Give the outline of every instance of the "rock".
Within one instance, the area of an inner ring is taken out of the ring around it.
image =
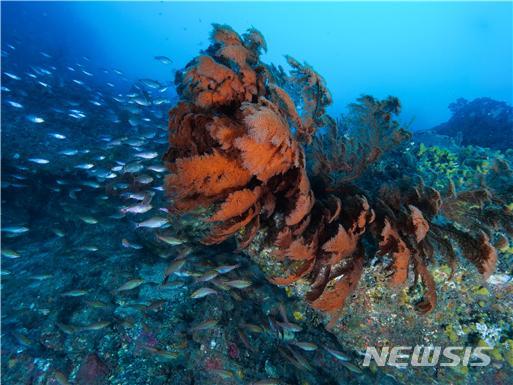
[[[108,367],[106,366],[96,354],[90,354],[85,357],[80,366],[77,376],[76,383],[79,385],[98,385],[102,384],[103,379],[108,375],[109,371]]]

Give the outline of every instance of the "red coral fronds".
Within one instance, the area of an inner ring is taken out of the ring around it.
[[[251,96],[247,95],[243,83],[229,67],[217,62],[209,56],[202,56],[197,59],[197,65],[193,67],[185,74],[183,85],[181,89],[184,96],[194,100],[196,105],[202,108],[207,109],[214,106],[220,106],[228,103],[249,100]]]
[[[457,238],[457,241],[462,249],[462,254],[475,265],[478,271],[482,274],[484,279],[486,279],[494,272],[497,261],[497,251],[490,243],[489,237],[481,230],[478,235],[474,238],[467,234],[465,235],[460,234],[461,238]]]
[[[411,138],[411,134],[400,126],[393,117],[400,113],[400,104],[398,98],[392,97],[382,100],[378,100],[366,94],[349,106],[349,114],[336,121],[325,119],[328,130],[315,138],[315,158],[314,171],[324,178],[340,184],[349,182],[361,176],[371,165],[376,163],[384,154]]]
[[[328,220],[328,223],[331,223],[337,219],[338,219],[339,216],[341,212],[342,207],[340,198],[333,196],[334,199],[336,204],[336,207],[332,215],[331,213],[330,216]]]
[[[261,99],[262,104],[254,104],[246,103],[242,105],[241,109],[244,115],[244,122],[248,131],[248,135],[235,139],[235,147],[239,150],[244,167],[252,172],[260,181],[265,182],[275,175],[284,173],[291,168],[299,166],[299,149],[297,145],[290,136],[290,131],[288,125],[279,114],[275,112],[271,103]]]
[[[429,224],[425,218],[420,210],[416,207],[412,205],[408,205],[411,211],[411,219],[414,230],[417,244],[424,239],[427,234],[429,230]]]
[[[345,269],[344,273],[331,279],[328,283],[325,289],[321,295],[311,303],[312,307],[325,312],[334,313],[343,307],[346,299],[353,291],[356,287],[363,271],[363,265],[364,257],[358,252],[353,258],[347,269]]]
[[[315,241],[313,241],[308,244],[307,245],[302,237],[293,240],[287,248],[283,250],[278,250],[277,255],[282,257],[286,257],[291,260],[309,260],[315,258],[315,254],[317,250]]]
[[[324,251],[332,254],[332,255],[328,263],[330,264],[334,264],[344,258],[349,256],[353,254],[356,249],[358,242],[359,238],[357,234],[354,234],[355,227],[351,228],[351,229],[348,233],[341,223],[339,224],[338,231],[336,235],[327,242],[323,244],[322,249]]]
[[[311,190],[308,178],[304,169],[302,169],[300,173],[300,178],[298,182],[298,189],[297,194],[294,201],[294,206],[285,219],[287,226],[293,226],[297,224],[303,220],[310,212],[314,204],[315,199]]]
[[[478,271],[482,274],[485,280],[495,271],[497,260],[497,252],[495,248],[490,244],[490,240],[488,236],[483,232],[481,232],[479,238],[479,257],[474,262],[477,267]]]
[[[391,253],[393,261],[391,268],[392,273],[390,277],[390,282],[392,286],[397,286],[406,282],[408,275],[408,269],[410,261],[411,252],[405,243],[399,235],[396,229],[393,228],[388,219],[385,219],[385,224],[382,230],[381,235],[382,239],[379,243],[379,249],[382,254],[386,254]]]
[[[172,167],[173,174],[167,177],[167,185],[170,190],[176,193],[179,198],[186,197],[195,194],[202,195],[208,197],[215,197],[231,189],[246,185],[250,181],[251,177],[250,172],[240,166],[240,164],[237,160],[229,158],[218,152],[212,154],[196,156],[189,158],[177,158]]]
[[[250,223],[246,228],[246,229],[240,241],[239,242],[238,249],[241,250],[247,248],[251,243],[255,237],[258,233],[258,231],[260,228],[260,217],[258,214]]]
[[[183,76],[177,76],[178,92],[187,102],[179,103],[170,113],[170,148],[164,157],[172,173],[167,179],[167,190],[173,199],[175,209],[194,209],[194,202],[215,210],[207,222],[226,222],[212,227],[210,235],[204,241],[208,243],[218,243],[237,233],[241,236],[241,246],[249,244],[260,228],[260,215],[264,213],[268,219],[276,211],[276,201],[284,198],[291,191],[296,195],[290,198],[291,206],[281,211],[296,234],[308,227],[307,216],[313,206],[315,200],[304,169],[304,156],[301,148],[291,132],[287,118],[278,105],[270,101],[276,92],[265,86],[268,76],[258,59],[259,52],[265,48],[265,42],[258,30],[252,29],[242,38],[228,26],[215,25],[211,38],[213,44],[204,54],[188,65]],[[287,99],[286,93],[282,93],[282,98]]]
[[[226,224],[219,225],[213,228],[210,235],[203,239],[203,243],[208,244],[217,244],[222,242],[229,238],[249,224],[255,217],[258,213],[258,208],[254,208],[256,209],[251,209],[246,213],[245,217],[241,217],[233,219]]]
[[[307,64],[302,64],[290,56],[286,56],[287,61],[292,68],[290,81],[296,84],[301,90],[301,94],[303,103],[302,107],[303,113],[301,118],[302,122],[301,126],[297,128],[297,138],[302,142],[310,144],[316,131],[319,126],[324,126],[328,118],[325,112],[326,107],[332,102],[331,94],[327,88],[324,80],[312,67]]]
[[[224,221],[241,215],[256,204],[261,195],[261,189],[258,185],[254,190],[247,189],[239,190],[230,194],[222,204],[218,211],[209,218],[208,221]]]
[[[262,51],[267,51],[267,44],[263,35],[257,29],[253,28],[249,28],[243,35],[243,39],[245,44],[253,53],[258,55]]]
[[[270,279],[270,281],[277,285],[289,285],[295,282],[304,277],[310,273],[314,266],[314,262],[311,260],[303,261],[297,270],[288,276],[284,277],[275,277]]]
[[[216,140],[219,145],[220,145],[222,150],[229,150],[233,148],[234,142],[240,136],[244,135],[244,127],[238,124],[232,120],[226,117],[219,117],[215,116],[210,122],[205,125],[211,137]]]
[[[429,312],[436,306],[437,298],[436,289],[436,285],[432,276],[422,260],[418,254],[414,254],[414,266],[416,274],[419,276],[426,288],[426,292],[421,302],[416,305],[416,308],[420,313],[425,314]]]
[[[292,99],[288,93],[277,85],[271,84],[270,88],[273,92],[273,98],[280,107],[281,110],[285,112],[286,116],[289,118],[294,127],[300,132],[304,131],[303,123],[298,113],[295,105]]]

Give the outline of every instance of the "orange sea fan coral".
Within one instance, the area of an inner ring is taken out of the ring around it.
[[[388,219],[385,219],[385,224],[381,233],[382,240],[379,243],[380,252],[383,254],[390,253],[392,254],[393,262],[391,267],[392,273],[390,279],[391,284],[394,286],[400,285],[406,282],[408,275],[408,268],[410,263],[411,251],[399,235],[396,229],[393,228]]]
[[[278,174],[283,174],[291,168],[299,166],[300,154],[300,150],[297,144],[290,136],[290,131],[288,125],[279,114],[274,111],[274,106],[269,102],[262,98],[259,104],[249,103],[245,103],[240,107],[244,117],[243,121],[247,129],[247,135],[235,139],[234,145],[240,152],[244,167],[249,170],[262,182],[266,182],[272,177]]]
[[[352,105],[350,118],[338,124],[325,112],[332,99],[324,81],[310,66],[286,57],[292,71],[288,76],[283,69],[261,63],[258,55],[267,48],[263,36],[254,28],[241,36],[228,26],[214,25],[210,46],[175,77],[181,100],[169,114],[169,149],[163,158],[171,170],[165,184],[175,211],[188,211],[200,207],[204,208],[200,215],[210,226],[210,232],[204,239],[205,244],[220,243],[233,236],[238,240],[240,248],[246,248],[258,241],[260,249],[266,248],[266,265],[272,265],[270,280],[279,286],[302,282],[306,299],[312,307],[332,316],[332,323],[336,320],[347,298],[356,288],[368,261],[375,256],[392,259],[385,268],[390,274],[390,285],[394,287],[408,282],[410,267],[416,280],[422,282],[425,292],[417,308],[422,314],[429,311],[436,305],[436,286],[427,266],[437,252],[448,257],[450,265],[454,268],[456,257],[455,244],[486,278],[495,268],[497,255],[485,232],[472,233],[451,223],[437,222],[436,217],[452,210],[454,220],[461,217],[461,208],[485,194],[459,193],[448,199],[421,181],[406,177],[378,185],[372,192],[355,183],[367,169],[378,163],[385,153],[411,136],[392,118],[399,113],[400,105],[396,98],[390,97],[381,101],[365,95]],[[313,156],[314,166],[308,169],[306,156]],[[317,132],[320,127],[327,128],[326,135]],[[305,151],[305,146],[313,141],[313,146]]]
[[[196,156],[188,158],[178,158],[172,167],[173,174],[168,177],[167,184],[171,190],[177,192],[177,197],[181,198],[194,196],[196,194],[200,194],[206,197],[216,197],[223,193],[238,187],[246,185],[252,177],[250,172],[241,166],[235,159],[231,159],[224,155],[218,152],[213,152],[215,153]]]
[[[261,195],[261,187],[257,186],[252,190],[248,189],[238,190],[230,194],[221,205],[220,208],[207,220],[212,222],[219,221],[224,221],[239,216],[243,214],[257,203]]]
[[[207,109],[213,106],[217,106],[225,104],[228,102],[238,102],[251,99],[251,90],[246,90],[242,81],[229,67],[217,62],[208,56],[200,56],[197,60],[197,65],[189,70],[184,76],[184,80],[182,87],[182,94],[194,99],[197,106]]]
[[[334,264],[343,258],[347,257],[353,254],[356,249],[358,242],[360,233],[355,233],[355,225],[348,231],[344,228],[342,224],[339,224],[338,232],[335,236],[322,245],[322,250],[324,251],[332,254],[332,255],[329,261],[330,264]]]
[[[371,165],[375,163],[386,153],[411,137],[410,133],[404,129],[394,117],[399,114],[401,108],[398,98],[392,97],[382,100],[378,100],[368,95],[364,95],[349,106],[349,114],[336,121],[332,119],[324,119],[328,130],[322,135],[318,135],[314,140],[314,159],[313,171],[325,179],[329,179],[333,183],[343,184],[356,179]]]
[[[333,314],[342,308],[345,302],[346,298],[350,295],[357,285],[363,271],[363,266],[364,258],[361,252],[355,256],[342,274],[338,275],[330,280],[322,294],[316,299],[311,302],[312,306],[317,309],[323,311]]]
[[[265,211],[268,218],[274,211],[278,199],[293,191],[295,195],[289,197],[290,207],[284,213],[290,226],[295,225],[302,221],[313,205],[314,200],[304,168],[304,158],[303,151],[294,137],[285,116],[277,105],[268,99],[272,94],[270,88],[260,87],[267,82],[266,72],[259,69],[258,53],[266,46],[263,37],[255,30],[251,30],[242,38],[229,27],[216,25],[212,37],[213,45],[201,56],[187,67],[184,76],[178,78],[178,91],[187,102],[179,103],[170,113],[170,149],[164,158],[170,165],[171,174],[167,180],[167,189],[173,199],[176,208],[189,208],[192,200],[217,206],[217,211],[209,218],[210,222],[227,222],[212,228],[212,233],[205,239],[209,243],[221,241],[248,225],[251,229],[243,243],[248,243],[259,228],[261,211]]]
[[[308,177],[304,168],[302,168],[299,173],[299,178],[296,191],[292,190],[295,194],[294,201],[294,206],[285,218],[285,222],[287,226],[293,226],[299,224],[310,212],[314,204],[315,200],[313,193],[310,188],[310,185]],[[299,232],[299,234],[296,230],[297,235],[302,233],[303,231]]]
[[[411,219],[414,230],[417,244],[424,239],[427,234],[429,230],[429,224],[425,218],[420,210],[416,207],[412,205],[408,205],[411,211]]]
[[[422,260],[418,254],[414,254],[414,264],[415,270],[418,276],[419,275],[427,290],[422,301],[417,304],[416,307],[419,312],[424,314],[429,312],[433,309],[436,304],[437,298],[435,281]]]
[[[302,126],[298,127],[297,136],[299,140],[308,144],[312,142],[313,137],[316,131],[318,126],[324,126],[327,122],[328,117],[325,112],[325,108],[332,102],[331,94],[327,88],[324,80],[312,67],[307,64],[302,64],[290,56],[286,56],[287,61],[292,68],[291,75],[291,81],[295,83],[301,90],[303,114],[302,115]],[[289,106],[289,111],[292,109]]]
[[[309,260],[315,258],[316,246],[315,242],[313,242],[306,244],[304,239],[301,237],[292,241],[288,247],[282,250],[279,250],[278,255],[285,256],[291,260]]]

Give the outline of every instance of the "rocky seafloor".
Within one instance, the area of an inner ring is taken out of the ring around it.
[[[221,247],[202,247],[194,236],[200,227],[194,217],[186,217],[171,223],[166,231],[176,236],[176,247],[156,242],[154,230],[135,229],[131,219],[117,215],[123,202],[119,196],[106,194],[103,189],[85,189],[77,193],[77,199],[41,191],[39,198],[28,190],[6,186],[3,197],[3,218],[29,224],[30,231],[3,238],[4,256],[2,262],[2,378],[4,384],[248,384],[253,383],[308,384],[484,383],[507,384],[513,368],[512,324],[513,284],[498,273],[485,283],[469,265],[461,264],[451,280],[447,264],[432,268],[438,286],[439,303],[433,312],[422,317],[412,309],[416,293],[405,289],[394,291],[388,288],[381,269],[370,267],[346,307],[341,321],[334,330],[326,331],[321,316],[310,308],[289,289],[277,287],[267,281],[258,266],[229,243]],[[492,346],[492,364],[488,367],[423,368],[361,367],[366,346],[418,345]],[[185,264],[163,285],[165,270],[177,258],[185,258]],[[252,282],[246,289],[228,288],[222,283],[234,279]],[[201,287],[211,287],[217,294],[192,299],[191,294]],[[229,272],[210,278],[207,274],[217,267],[241,265]],[[310,342],[318,346],[314,351],[298,348],[295,342]],[[143,280],[137,287],[120,291],[122,285],[135,279]],[[344,353],[349,362],[335,358],[324,347]],[[302,330],[276,327],[285,319]],[[84,213],[96,220],[88,224]],[[6,251],[16,250],[17,257]]]

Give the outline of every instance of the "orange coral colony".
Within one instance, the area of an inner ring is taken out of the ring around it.
[[[292,70],[289,76],[280,68],[263,64],[258,57],[267,46],[262,35],[254,28],[241,36],[228,26],[214,25],[210,47],[177,74],[177,89],[182,101],[169,114],[169,149],[163,158],[171,171],[165,183],[175,212],[186,212],[202,207],[204,220],[210,224],[210,232],[203,241],[208,244],[220,243],[231,237],[238,238],[240,248],[249,247],[261,229],[267,243],[273,247],[272,261],[281,264],[287,275],[268,278],[277,285],[287,285],[303,278],[310,288],[306,296],[312,307],[329,314],[337,314],[360,280],[366,262],[376,255],[391,258],[387,267],[391,286],[406,284],[410,270],[425,286],[425,297],[416,307],[422,313],[430,311],[436,304],[435,283],[426,265],[434,253],[451,247],[442,233],[444,228],[431,222],[442,209],[441,195],[435,190],[421,185],[408,187],[383,186],[378,196],[368,196],[349,182],[357,178],[368,165],[376,161],[386,149],[408,137],[392,118],[401,109],[395,97],[381,102],[366,96],[353,106],[360,115],[374,119],[369,124],[380,132],[357,145],[336,134],[336,122],[325,112],[331,97],[322,78],[309,66],[287,57]],[[473,249],[462,252],[486,278],[493,270],[497,256],[486,234],[478,234]],[[314,152],[315,168],[322,177],[323,185],[313,188],[306,162],[305,150],[313,142],[317,147],[316,132],[325,126],[335,142],[332,153]],[[330,183],[327,173],[335,170],[345,172],[344,183]]]

